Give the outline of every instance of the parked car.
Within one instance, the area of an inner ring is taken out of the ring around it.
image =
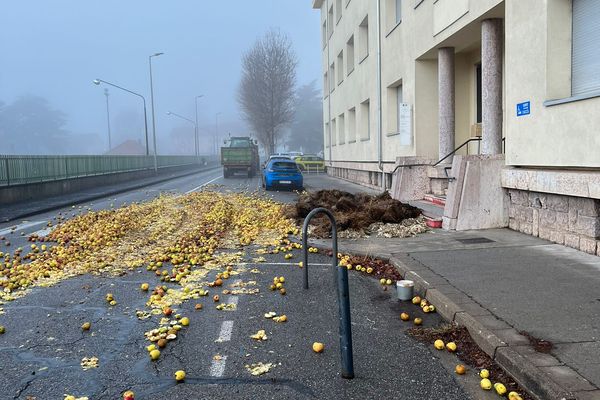
[[[269,156],[269,160],[276,159],[291,160],[293,159],[289,156],[285,155],[274,154]]]
[[[268,191],[276,187],[294,189],[300,190],[303,189],[303,176],[296,163],[289,159],[283,159],[275,158],[267,162],[262,174],[262,186]]]
[[[325,164],[323,158],[319,157],[315,155],[303,155],[294,159],[300,170],[304,171],[308,171],[325,172]]]

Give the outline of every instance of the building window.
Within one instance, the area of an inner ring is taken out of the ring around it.
[[[333,14],[334,16],[333,8],[333,4],[329,9],[327,18],[328,30],[329,38],[333,33]]]
[[[400,23],[402,20],[401,7],[402,9],[402,0],[395,0],[395,20],[396,24]]]
[[[336,21],[339,22],[342,17],[342,12],[343,8],[342,4],[342,0],[336,0]]]
[[[371,123],[370,112],[370,102],[371,101],[367,100],[361,103],[360,110],[360,122],[361,120],[360,128],[361,140],[370,140],[370,127]]]
[[[335,88],[335,76],[336,78],[335,71],[335,63],[332,63],[330,67],[329,80],[329,88],[330,92],[333,92]]]
[[[600,43],[600,2],[596,0],[573,0],[572,33],[572,82],[571,95],[573,96],[600,93],[600,53],[598,50],[598,43]]]
[[[327,44],[327,21],[325,21],[323,22],[322,31],[322,44],[323,48],[325,48]]]
[[[329,73],[325,72],[323,82],[324,86],[323,90],[324,96],[325,99],[327,97],[329,93],[329,89],[328,74]]]
[[[343,113],[339,115],[338,120],[338,144],[344,144],[345,142],[345,117]]]
[[[337,85],[339,85],[343,82],[344,76],[344,69],[343,56],[343,52],[342,50],[337,57]]]
[[[330,141],[329,124],[327,123],[325,123],[324,128],[324,137],[325,147],[328,148],[330,147]]]
[[[348,41],[346,47],[346,66],[347,74],[349,75],[354,69],[354,62],[355,64],[354,55],[354,35],[352,35]]]
[[[337,133],[336,123],[336,119],[335,118],[331,120],[331,124],[330,139],[331,145],[334,146],[336,145],[336,141],[334,139],[334,135],[338,134]]]
[[[359,57],[360,61],[367,57],[369,53],[369,32],[368,15],[363,20],[359,26]]]
[[[401,131],[401,120],[402,110],[401,110],[403,103],[403,88],[401,84],[395,88],[396,106],[397,117],[396,132],[400,133]]]
[[[347,130],[348,132],[348,141],[349,143],[357,141],[356,140],[356,110],[355,108],[351,108],[348,112]]]

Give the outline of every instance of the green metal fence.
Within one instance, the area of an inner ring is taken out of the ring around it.
[[[7,186],[90,176],[153,169],[154,165],[154,156],[107,156],[103,155],[93,156],[4,156],[0,155],[0,186]],[[213,157],[177,156],[157,156],[157,166],[160,168],[189,165],[197,163],[214,162]]]

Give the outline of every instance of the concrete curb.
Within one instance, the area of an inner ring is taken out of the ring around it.
[[[510,342],[498,336],[493,330],[478,320],[485,317],[485,308],[482,315],[473,316],[465,310],[470,302],[475,303],[465,295],[445,294],[445,290],[460,292],[451,286],[438,283],[431,283],[423,277],[423,266],[418,264],[415,272],[405,261],[393,256],[388,261],[402,273],[405,279],[415,280],[415,288],[419,288],[418,293],[427,298],[436,308],[441,316],[448,321],[466,327],[475,342],[485,352],[494,360],[536,399],[567,400],[577,399],[574,394],[564,389],[539,368],[523,356],[511,348]],[[428,276],[438,275],[430,270]],[[458,297],[458,301],[451,299],[451,297]],[[500,329],[500,331],[507,331],[512,329]]]
[[[142,183],[120,188],[115,190],[109,191],[80,198],[74,203],[78,204],[95,200],[109,196],[115,195],[149,186],[156,184],[202,172],[205,172],[221,168],[220,164],[219,166],[215,166],[204,169],[199,169],[189,170],[181,174],[162,177],[158,179]],[[41,208],[37,209],[34,211],[29,211],[21,214],[15,215],[8,219],[3,220],[2,222],[10,222],[19,219],[25,218],[42,213],[51,211],[65,207],[74,204],[72,201],[66,201],[66,200]]]

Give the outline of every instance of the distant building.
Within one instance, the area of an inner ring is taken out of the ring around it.
[[[600,78],[600,2],[592,0],[550,0],[546,1],[496,0],[313,0],[313,8],[321,10],[322,58],[325,157],[330,174],[373,187],[390,189],[395,198],[418,202],[425,198],[443,206],[443,224],[446,229],[472,229],[504,226],[593,253],[600,252]],[[436,167],[418,164],[434,164],[446,156]]]
[[[109,151],[104,154],[109,155],[146,155],[146,150],[144,146],[140,141],[132,140],[127,140],[113,148]]]

